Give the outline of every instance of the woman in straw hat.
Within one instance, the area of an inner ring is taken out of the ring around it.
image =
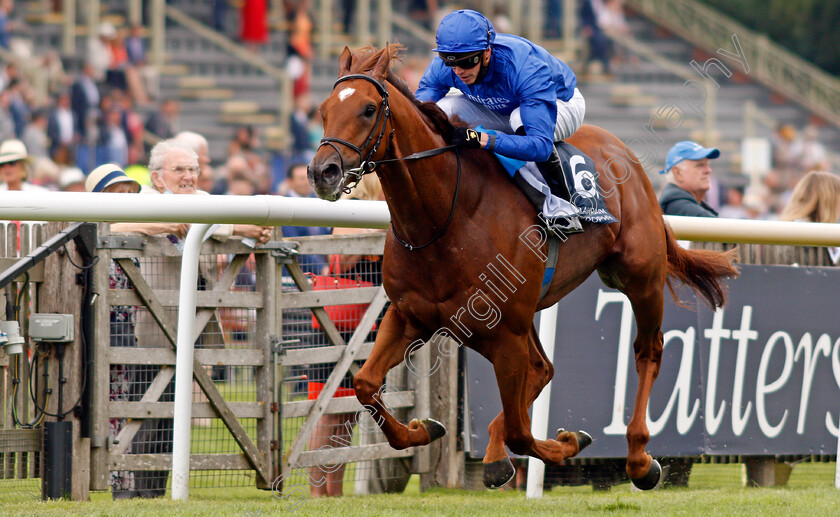
[[[10,139],[3,142],[0,146],[0,177],[3,182],[0,186],[0,191],[9,191],[13,190],[22,191],[45,191],[46,189],[40,186],[30,183],[26,181],[30,164],[30,160],[25,145],[20,140]]]

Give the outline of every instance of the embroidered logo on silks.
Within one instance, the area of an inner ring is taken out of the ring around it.
[[[479,97],[466,93],[465,96],[474,102],[487,106],[489,109],[496,110],[500,110],[504,109],[511,103],[510,99],[505,98],[501,97]]]

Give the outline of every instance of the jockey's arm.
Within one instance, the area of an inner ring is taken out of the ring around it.
[[[524,99],[520,105],[520,113],[526,135],[497,134],[494,151],[500,155],[520,160],[539,162],[546,161],[552,152],[553,146],[554,127],[556,123],[556,105],[545,102],[538,99]],[[489,138],[482,134],[482,147],[488,149]]]
[[[437,65],[436,61],[441,61],[435,57],[429,65],[420,80],[418,88],[415,94],[416,99],[422,102],[429,101],[436,102],[444,97],[449,91],[452,84],[446,81],[447,75],[443,72],[452,73],[447,70],[440,70],[445,67],[441,64]]]

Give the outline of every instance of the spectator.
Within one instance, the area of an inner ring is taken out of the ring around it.
[[[808,173],[798,182],[793,191],[789,202],[782,213],[780,219],[786,221],[798,221],[822,223],[840,223],[840,177],[832,173],[820,171],[813,171]],[[840,247],[828,247],[824,250],[833,265],[837,265],[840,260]]]
[[[71,108],[73,112],[76,126],[75,130],[82,140],[85,140],[88,135],[88,130],[91,125],[91,121],[97,118],[97,111],[101,98],[99,90],[93,77],[94,69],[90,63],[86,63],[83,68],[81,73],[71,87]]]
[[[27,152],[26,146],[19,140],[11,139],[3,142],[0,146],[0,178],[3,182],[0,186],[0,191],[44,191],[47,189],[31,183],[27,181],[28,172],[31,164],[31,160]]]
[[[310,123],[312,110],[311,101],[311,96],[308,94],[296,98],[294,104],[294,109],[291,116],[290,129],[292,139],[291,152],[294,161],[309,161],[314,155],[314,151],[310,135]]]
[[[259,139],[256,130],[251,126],[240,126],[235,133],[234,138],[229,145],[229,156],[241,155],[247,162],[251,175],[257,186],[257,194],[270,194],[272,189],[273,182],[272,173],[264,160],[255,150],[260,148]]]
[[[313,25],[309,15],[307,3],[303,1],[298,6],[292,24],[288,50],[287,71],[293,82],[293,100],[310,93],[311,58],[313,54],[311,36]]]
[[[779,174],[783,181],[788,186],[792,186],[795,182],[794,177],[798,172],[798,166],[796,158],[792,151],[792,147],[797,138],[797,130],[790,124],[779,124],[776,128],[771,138],[772,150],[772,168]]]
[[[130,34],[126,39],[125,44],[130,64],[136,69],[142,81],[141,87],[143,88],[147,97],[156,98],[159,96],[159,73],[156,67],[150,65],[147,58],[146,46],[143,36],[143,27],[138,24],[132,26]],[[220,1],[215,4],[224,4],[225,2]]]
[[[342,4],[341,17],[344,33],[347,35],[351,35],[354,27],[356,6],[356,0],[342,0],[341,3]]]
[[[840,210],[840,177],[832,173],[820,171],[814,171],[805,175],[797,184],[793,190],[788,204],[784,209],[780,217],[782,221],[798,221],[828,223],[839,223],[838,217]]]
[[[11,98],[9,92],[4,89],[0,89],[0,141],[6,140],[11,138],[15,138],[15,132],[14,121],[10,111],[10,106]]]
[[[227,193],[230,180],[235,176],[244,174],[249,177],[254,178],[247,161],[243,155],[240,154],[230,155],[225,165],[221,169],[221,177],[215,182],[211,193],[215,195],[222,195]]]
[[[179,124],[178,119],[180,111],[180,103],[174,99],[170,98],[163,101],[160,110],[153,112],[146,123],[145,129],[154,135],[164,139],[170,139],[177,133]]]
[[[103,124],[100,130],[100,145],[104,152],[104,161],[115,163],[120,167],[124,167],[128,165],[129,147],[129,140],[123,127],[122,111],[112,107],[112,108],[104,112]]]
[[[287,187],[285,195],[289,197],[304,198],[315,198],[316,196],[308,180],[306,163],[294,163],[288,169],[286,183]],[[290,226],[283,226],[282,231],[283,237],[292,239],[300,237],[325,235],[330,233],[330,228],[320,227]],[[299,257],[298,261],[303,271],[317,275],[326,274],[327,265],[324,257],[320,255],[305,255]]]
[[[149,164],[150,175],[153,186],[143,188],[142,193],[161,194],[207,194],[196,189],[196,183],[198,171],[198,156],[193,150],[180,142],[171,139],[160,142],[154,146],[151,152]],[[254,238],[260,244],[267,242],[271,236],[272,228],[246,224],[222,224],[212,235],[215,239],[223,241],[232,235]]]
[[[125,175],[117,165],[105,164],[92,171],[84,183],[84,190],[91,192],[116,193],[138,193],[141,185]],[[109,374],[109,401],[131,401],[133,396],[148,389],[148,385],[140,385],[141,369],[134,365],[111,364]],[[112,306],[110,310],[110,347],[137,347],[136,329],[138,307],[127,305],[125,306]],[[110,480],[113,500],[139,497],[150,494],[144,491],[150,482],[146,473],[129,471],[110,471]],[[112,261],[110,265],[110,289],[133,289],[131,282],[118,264]],[[166,231],[162,226],[156,223],[112,223],[111,232],[138,231],[141,225],[155,230],[141,232],[147,234],[162,233]],[[109,421],[109,436],[114,440],[126,423],[126,419],[112,418]],[[139,453],[144,444],[136,438],[126,453]],[[170,393],[164,397],[171,399],[171,392],[173,388],[169,386]],[[144,424],[147,428],[154,422],[150,420]],[[140,267],[139,261],[134,258],[135,266]]]
[[[630,30],[624,15],[623,0],[604,0],[600,9],[597,13],[597,22],[602,31],[607,35],[616,35],[621,36],[629,34]],[[608,56],[611,58],[616,55],[616,49],[611,39],[607,38],[608,52]],[[619,53],[617,57],[621,58],[621,50],[619,47]],[[610,73],[609,67],[604,73]]]
[[[0,48],[9,49],[10,37],[11,32],[17,29],[17,23],[12,18],[12,13],[14,6],[13,0],[0,0]]]
[[[109,50],[111,54],[111,61],[106,74],[106,83],[122,91],[128,92],[135,101],[142,105],[148,104],[148,99],[142,79],[137,68],[131,63],[124,39],[121,31],[116,31],[114,36],[109,41]]]
[[[49,95],[56,96],[68,89],[72,83],[72,77],[66,73],[62,60],[58,53],[54,50],[50,50],[45,53],[41,59],[40,67],[46,75],[48,86]]]
[[[76,124],[75,115],[71,107],[71,98],[69,92],[63,92],[58,95],[55,106],[51,111],[48,117],[47,128],[47,133],[50,143],[50,147],[49,151],[51,156],[55,153],[56,149],[61,146],[71,149],[76,142],[75,133]]]
[[[152,187],[142,187],[140,192],[146,195],[174,194],[178,195],[205,194],[195,189],[198,170],[198,158],[195,152],[181,143],[173,140],[164,140],[155,145],[150,152],[149,167]],[[136,453],[172,453],[172,419],[146,419],[131,450]],[[171,256],[171,260],[165,259],[153,265],[155,274],[146,276],[151,289],[178,289],[180,259]],[[135,474],[135,490],[143,497],[157,497],[165,495],[168,471],[150,471]],[[223,241],[233,234],[252,238],[261,244],[270,239],[271,229],[252,225],[222,224],[212,235],[214,239]],[[138,326],[154,330],[140,336],[140,346],[149,347],[169,346],[167,340],[151,321],[151,316],[145,311],[138,315]],[[175,241],[185,236],[190,225],[176,223],[169,232]],[[148,386],[156,372],[144,372],[138,372],[138,385]],[[169,387],[161,400],[171,402],[173,393]],[[143,225],[136,230],[129,226],[118,231],[148,231]],[[129,225],[134,223],[120,223]]]
[[[610,64],[611,58],[611,45],[610,41],[604,33],[598,21],[598,14],[603,8],[603,4],[601,0],[583,0],[580,11],[581,27],[582,34],[587,40],[589,46],[587,56],[584,63],[584,69],[588,74],[589,70],[589,63],[594,60],[602,63],[602,70],[604,74],[611,74]]]
[[[200,171],[197,183],[198,189],[207,192],[212,192],[214,185],[214,172],[211,166],[211,161],[209,153],[209,145],[205,137],[197,133],[189,131],[184,131],[175,135],[175,140],[184,144],[191,149],[197,154]]]
[[[145,132],[143,121],[139,114],[134,109],[134,102],[130,95],[115,90],[112,94],[114,98],[114,108],[120,112],[121,116],[121,126],[128,140],[128,163],[135,164],[144,161],[145,155],[145,149],[143,139]]]
[[[267,0],[244,0],[241,9],[241,41],[250,49],[255,52],[259,51],[260,46],[268,42]]]
[[[225,34],[225,16],[227,5],[227,1],[223,1],[213,1],[214,6],[213,13],[212,24],[215,30]]]
[[[562,29],[561,25],[562,19],[562,5],[560,0],[548,0],[545,2],[543,26],[544,36],[547,39],[559,39],[562,35]]]
[[[797,161],[799,167],[800,173],[804,173],[817,170],[828,170],[830,166],[827,159],[827,153],[825,148],[818,138],[818,128],[813,125],[807,125],[802,132],[802,137],[794,142],[791,146],[791,152]]]
[[[256,194],[256,185],[252,178],[245,174],[236,174],[228,181],[228,188],[227,195],[252,196]]]
[[[668,152],[665,164],[665,169],[659,173],[672,173],[672,181],[666,184],[659,198],[659,203],[664,214],[669,215],[708,217],[718,217],[717,212],[703,200],[711,185],[711,175],[712,171],[709,160],[719,158],[720,150],[713,148],[705,148],[693,141],[681,141],[674,145]]]
[[[36,110],[32,115],[30,122],[26,125],[21,139],[29,151],[29,155],[35,158],[48,158],[48,152],[49,140],[47,134],[47,113],[43,110]]]
[[[86,178],[83,172],[76,167],[70,167],[65,169],[60,173],[58,185],[59,190],[67,192],[86,192]]]
[[[8,109],[14,124],[14,130],[16,138],[21,138],[29,117],[30,111],[25,94],[25,86],[23,82],[20,78],[16,77],[10,80],[6,89],[9,96],[9,102]]]
[[[112,63],[111,40],[115,38],[117,31],[113,24],[109,22],[102,22],[99,27],[99,31],[96,37],[91,36],[88,41],[87,57],[87,61],[91,66],[92,76],[98,84],[106,80],[106,74]]]

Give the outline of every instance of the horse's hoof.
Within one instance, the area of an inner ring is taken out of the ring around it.
[[[654,459],[651,459],[651,464],[649,470],[646,475],[638,479],[630,479],[635,487],[641,490],[650,490],[656,487],[660,482],[662,475],[662,469],[658,461]]]
[[[589,434],[584,431],[580,430],[581,431],[570,433],[574,435],[577,441],[579,449],[578,454],[593,442],[593,438]],[[557,428],[556,438],[559,442],[560,435],[567,431],[563,428]]]
[[[491,463],[485,463],[483,479],[485,486],[492,489],[500,488],[509,482],[515,476],[515,469],[510,458],[506,457],[502,459]]]
[[[584,431],[580,430],[576,434],[577,439],[579,447],[579,452],[583,450],[593,442],[593,437]]]
[[[441,423],[431,418],[427,418],[422,420],[414,419],[413,422],[416,422],[426,430],[430,438],[430,443],[442,437],[446,434],[446,427]]]

